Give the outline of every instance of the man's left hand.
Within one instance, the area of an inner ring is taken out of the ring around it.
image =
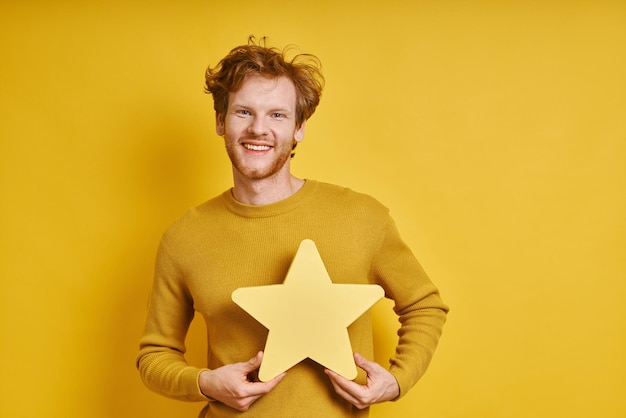
[[[373,404],[396,399],[400,392],[398,384],[394,376],[387,370],[378,364],[367,360],[359,354],[355,352],[354,357],[356,365],[362,369],[367,373],[367,381],[365,385],[361,385],[347,379],[328,369],[324,370],[331,380],[335,390],[340,396],[360,409],[366,408]]]

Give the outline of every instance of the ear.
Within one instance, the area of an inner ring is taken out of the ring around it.
[[[222,115],[218,113],[215,114],[216,122],[216,132],[218,136],[223,136],[225,133],[224,119],[223,115]]]
[[[302,124],[298,127],[297,127],[294,133],[294,139],[297,141],[295,142],[299,142],[303,141],[304,137],[305,130],[306,124],[306,120],[302,122]]]

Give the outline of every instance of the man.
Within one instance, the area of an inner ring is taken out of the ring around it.
[[[145,384],[159,393],[182,400],[208,401],[200,417],[233,417],[241,414],[259,417],[366,417],[371,404],[398,399],[414,385],[428,367],[448,311],[439,294],[399,235],[387,209],[372,198],[338,186],[297,178],[291,173],[290,164],[294,148],[304,137],[306,123],[319,103],[323,82],[316,57],[301,54],[288,61],[282,52],[251,40],[248,44],[235,48],[215,67],[206,71],[206,89],[214,98],[217,134],[222,136],[232,165],[234,188],[189,211],[165,232],[158,252],[153,286],[137,364]],[[282,283],[301,240],[312,239],[316,244],[331,278],[336,283],[380,284],[393,301],[401,324],[397,349],[388,369],[372,361],[372,319],[365,313],[348,328],[359,376],[352,382],[308,359],[266,383],[253,377],[261,363],[268,330],[231,301],[231,292],[238,288]],[[201,313],[207,325],[208,344],[207,369],[190,366],[185,360],[185,335],[195,312]]]

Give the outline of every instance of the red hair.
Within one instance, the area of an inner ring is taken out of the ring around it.
[[[227,112],[229,93],[237,91],[248,76],[259,75],[270,78],[287,77],[293,82],[296,92],[296,125],[300,126],[311,117],[319,103],[324,84],[324,80],[319,59],[313,55],[307,54],[298,54],[290,59],[286,59],[287,47],[283,51],[266,46],[267,39],[263,36],[257,44],[254,37],[250,36],[247,45],[243,45],[233,48],[214,68],[208,67],[205,74],[205,91],[213,96],[215,112],[222,117]]]

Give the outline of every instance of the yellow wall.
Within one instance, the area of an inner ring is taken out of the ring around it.
[[[328,87],[294,163],[297,175],[343,184],[375,196],[389,206],[405,236],[453,309],[430,371],[404,400],[375,408],[373,417],[626,417],[626,255],[626,54],[626,4],[622,1],[349,1],[273,2],[251,1],[5,1],[0,2],[0,311],[0,417],[148,417],[194,416],[200,406],[168,400],[144,389],[133,366],[159,234],[175,217],[230,185],[229,166],[213,124],[210,98],[202,93],[203,70],[250,34],[269,35],[276,45],[294,44],[322,58]],[[393,320],[378,306],[379,361],[385,361],[393,344]],[[191,332],[190,360],[201,363],[204,343],[197,323]]]

